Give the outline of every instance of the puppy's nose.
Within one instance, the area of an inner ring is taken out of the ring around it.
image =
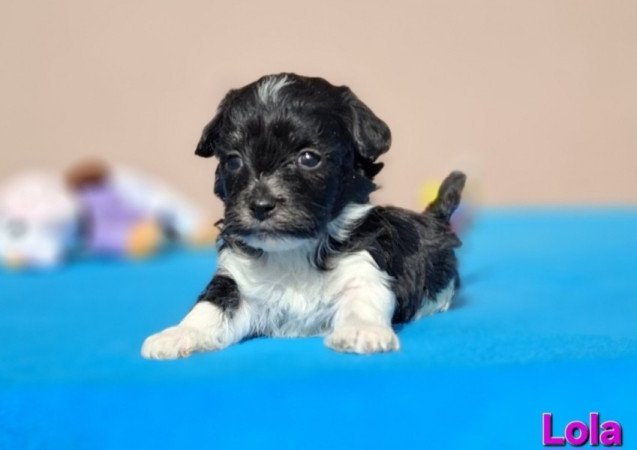
[[[260,195],[262,196],[257,196],[251,200],[250,204],[250,208],[254,217],[261,222],[271,216],[277,205],[276,199],[270,196],[264,195]]]

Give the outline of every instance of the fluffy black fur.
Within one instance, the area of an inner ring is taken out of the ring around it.
[[[258,259],[262,251],[245,244],[247,238],[316,238],[318,243],[313,263],[321,270],[330,270],[330,260],[343,252],[368,250],[379,266],[395,279],[393,288],[398,299],[393,322],[403,322],[412,319],[425,299],[432,299],[451,282],[458,284],[457,262],[453,250],[461,243],[449,226],[449,218],[458,205],[465,180],[464,174],[455,171],[443,182],[437,199],[422,214],[391,207],[376,207],[356,225],[345,242],[339,242],[327,232],[327,225],[350,203],[367,203],[375,186],[373,179],[383,166],[376,159],[390,148],[391,136],[389,128],[346,87],[337,87],[320,78],[310,78],[287,73],[265,77],[240,89],[230,91],[222,101],[214,118],[204,130],[195,154],[205,157],[217,156],[220,161],[215,173],[214,191],[224,202],[225,212],[222,236],[224,244],[239,248]],[[232,280],[217,276],[200,299],[213,302],[225,310],[232,310],[238,303],[238,291]],[[298,164],[300,156],[308,150],[321,161],[315,168],[307,169]],[[271,90],[262,88],[269,83]]]
[[[225,203],[224,232],[229,235],[244,235],[312,237],[324,230],[328,222],[336,217],[348,202],[366,203],[375,186],[371,179],[383,165],[373,163],[379,155],[388,150],[391,138],[389,128],[346,87],[336,87],[319,78],[309,78],[291,74],[280,74],[275,79],[287,78],[290,82],[264,101],[259,94],[259,87],[267,76],[241,89],[230,91],[221,103],[217,114],[204,130],[195,154],[206,157],[217,156],[221,161],[216,171],[215,192]],[[261,221],[250,213],[250,207],[255,197],[273,202],[276,206],[276,213],[267,221]],[[309,148],[320,156],[322,164],[314,170],[300,170],[294,161],[299,152]],[[238,156],[243,162],[243,168],[233,173],[228,166],[229,160]]]
[[[217,274],[212,279],[202,294],[198,297],[197,302],[203,301],[207,301],[217,305],[231,316],[235,310],[239,307],[240,297],[238,287],[235,281],[231,278],[225,275]]]
[[[452,281],[458,288],[459,280],[456,257],[453,250],[462,244],[449,225],[449,218],[458,205],[465,180],[464,174],[455,171],[446,179],[441,188],[436,202],[432,203],[424,213],[418,213],[394,207],[376,207],[353,232],[348,241],[335,246],[337,252],[348,252],[360,250],[368,250],[380,268],[384,270],[394,278],[393,289],[396,295],[397,303],[393,319],[393,323],[402,323],[412,319],[427,299],[432,299]]]

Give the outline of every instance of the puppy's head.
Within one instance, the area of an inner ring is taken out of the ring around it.
[[[304,239],[316,237],[325,231],[328,223],[339,215],[343,208],[350,203],[365,203],[375,187],[373,178],[383,166],[375,160],[389,149],[391,137],[389,128],[346,87],[337,87],[320,78],[311,78],[290,74],[278,74],[264,77],[240,89],[230,91],[220,104],[216,115],[205,128],[195,153],[204,157],[218,156],[214,191],[225,204],[224,234],[241,240],[251,246],[267,250],[277,250],[296,245]]]

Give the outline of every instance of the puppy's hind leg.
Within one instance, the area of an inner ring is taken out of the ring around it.
[[[370,278],[363,276],[351,278],[345,284],[338,301],[338,307],[333,319],[331,332],[327,335],[325,342],[327,346],[337,351],[364,354],[380,352],[395,351],[399,349],[399,340],[392,327],[391,322],[395,306],[395,296],[388,286],[386,274],[381,272],[376,268],[378,275]]]
[[[250,326],[249,313],[246,307],[241,302],[236,284],[231,278],[224,275],[216,275],[201,295],[193,308],[178,325],[170,327],[147,338],[142,345],[141,353],[144,358],[151,359],[174,359],[187,356],[196,351],[205,351],[221,349],[248,336]]]

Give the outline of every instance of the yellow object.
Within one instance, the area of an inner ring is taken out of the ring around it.
[[[436,199],[441,182],[437,180],[434,180],[425,182],[421,187],[419,198],[419,204],[423,209]]]
[[[155,222],[150,220],[139,223],[132,228],[129,234],[126,247],[129,255],[135,258],[141,258],[147,256],[157,250],[161,243],[162,239],[162,232],[160,226]]]
[[[5,256],[4,264],[9,268],[14,270],[18,270],[22,268],[26,265],[26,259],[18,254],[14,253]]]

